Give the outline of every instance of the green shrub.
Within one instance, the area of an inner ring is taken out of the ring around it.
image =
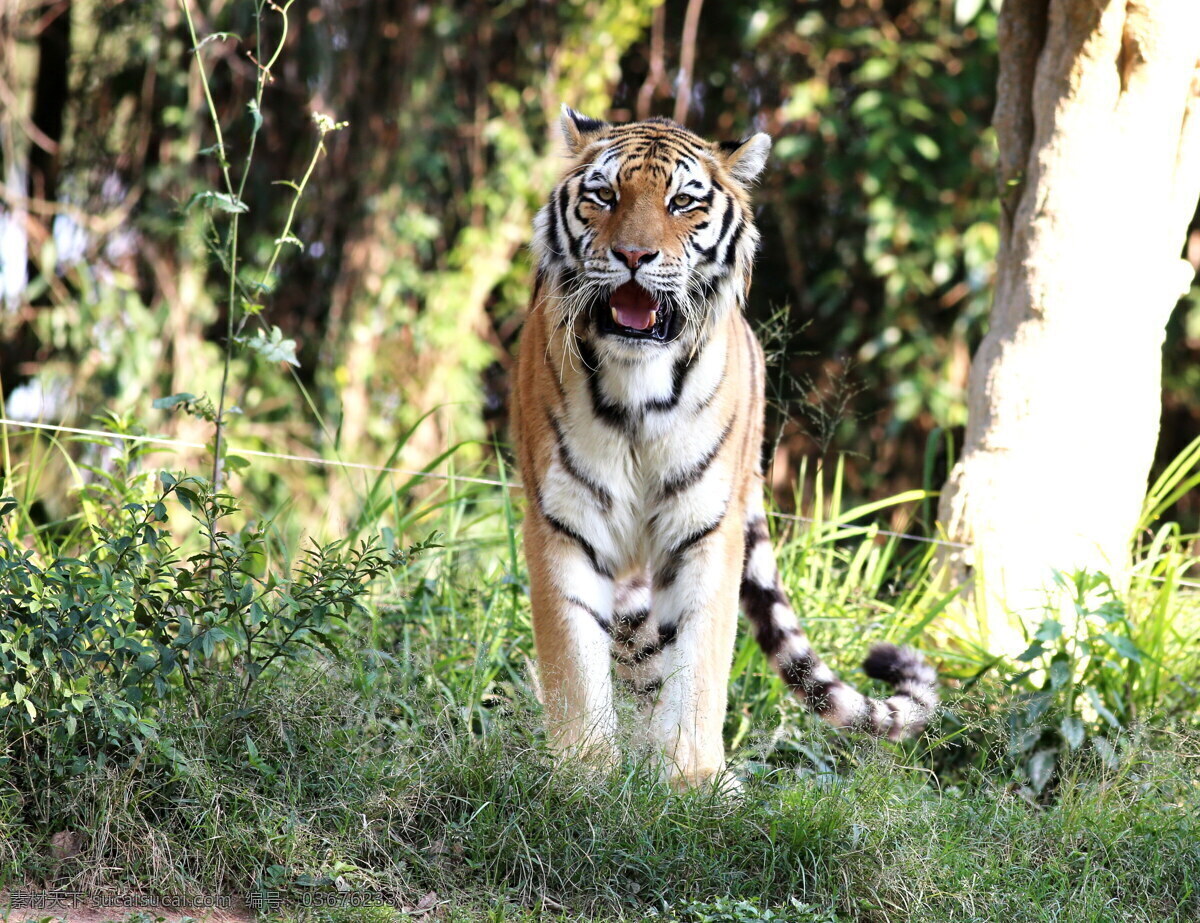
[[[1008,752],[1034,795],[1041,795],[1054,782],[1063,759],[1091,742],[1091,750],[1110,766],[1119,763],[1114,741],[1140,718],[1137,707],[1139,683],[1149,655],[1137,645],[1135,628],[1125,605],[1106,574],[1081,572],[1071,575],[1055,574],[1055,585],[1070,597],[1072,607],[1061,617],[1050,615],[1043,619],[1027,649],[1016,660],[1029,666],[1008,679],[1018,696],[1008,711],[1009,731]]]
[[[387,553],[375,541],[348,548],[341,543],[310,547],[291,568],[268,563],[270,522],[255,522],[235,532],[222,527],[239,510],[231,495],[213,492],[207,480],[191,477],[179,479],[165,471],[158,474],[158,488],[147,501],[126,501],[95,535],[95,543],[75,556],[63,550],[48,556],[21,547],[7,534],[0,534],[0,765],[35,791],[52,780],[79,775],[90,762],[138,752],[158,736],[160,706],[179,699],[198,710],[197,689],[219,671],[236,677],[238,703],[244,708],[255,683],[265,671],[318,647],[336,656],[347,619],[361,612],[365,587],[386,571],[405,564],[429,543]],[[190,555],[174,542],[166,524],[170,503],[178,503],[192,515],[196,548]],[[1,499],[0,516],[17,511],[16,499]]]

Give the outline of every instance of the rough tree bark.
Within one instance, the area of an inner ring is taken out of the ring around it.
[[[1018,614],[1046,606],[1051,571],[1089,568],[1124,581],[1158,434],[1161,405],[1161,350],[1166,320],[1192,279],[1192,268],[1179,255],[1200,191],[1200,4],[1190,0],[1005,0],[1000,19],[1000,72],[995,117],[1003,204],[995,297],[989,331],[973,360],[969,385],[969,414],[963,452],[942,493],[939,516],[948,537],[973,547],[943,556],[943,575],[969,588],[985,642],[996,652],[1021,648]]]

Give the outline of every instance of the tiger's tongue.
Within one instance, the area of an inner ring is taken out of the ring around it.
[[[615,289],[610,298],[610,305],[619,324],[634,329],[645,330],[651,327],[656,319],[655,313],[659,306],[653,296],[634,281],[629,281]]]

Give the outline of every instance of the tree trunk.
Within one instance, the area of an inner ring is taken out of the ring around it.
[[[1192,280],[1192,267],[1179,257],[1200,187],[1200,2],[1187,0],[1005,0],[1000,19],[1000,72],[995,117],[1003,207],[995,295],[989,331],[973,360],[969,385],[969,416],[962,455],[943,490],[938,514],[949,538],[973,546],[942,557],[943,574],[956,584],[968,586],[983,642],[996,652],[1021,650],[1018,616],[1046,607],[1052,571],[1100,570],[1120,585],[1125,579],[1158,434],[1162,345],[1166,321]]]

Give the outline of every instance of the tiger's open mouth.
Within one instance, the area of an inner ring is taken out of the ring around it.
[[[599,300],[594,309],[599,332],[633,339],[646,339],[665,342],[675,339],[679,333],[678,312],[657,300],[653,294],[631,280],[618,287],[605,299]]]

